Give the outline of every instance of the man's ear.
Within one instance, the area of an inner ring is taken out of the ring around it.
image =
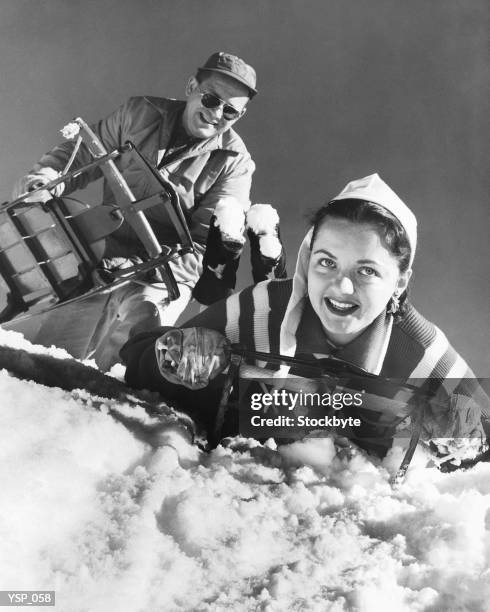
[[[185,92],[186,96],[188,96],[192,94],[199,86],[199,84],[195,76],[191,76],[188,81],[186,87]]]

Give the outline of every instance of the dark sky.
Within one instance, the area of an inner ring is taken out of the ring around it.
[[[490,212],[487,196],[490,192],[488,131],[490,6],[487,0],[207,0],[2,0],[0,7],[0,125],[1,149],[0,198],[8,199],[12,183],[45,151],[60,140],[59,129],[74,115],[92,121],[112,111],[130,95],[144,94],[182,97],[187,78],[215,49],[235,52],[257,67],[260,93],[237,128],[245,140],[257,164],[252,196],[253,202],[270,202],[279,209],[292,269],[295,252],[306,229],[305,214],[336,194],[348,181],[377,171],[414,211],[419,219],[419,246],[414,269],[412,301],[426,317],[437,324],[480,376],[490,373],[490,285],[488,275]],[[251,282],[248,261],[241,261],[240,287]]]

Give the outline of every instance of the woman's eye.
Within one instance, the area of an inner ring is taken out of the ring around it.
[[[368,266],[365,266],[360,269],[360,274],[362,274],[364,276],[378,276],[378,275],[377,271],[373,268]]]
[[[334,268],[336,264],[335,265],[335,261],[329,258],[323,258],[318,261],[318,262],[321,267],[328,268]]]

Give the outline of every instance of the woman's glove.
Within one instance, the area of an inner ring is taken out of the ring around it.
[[[156,358],[159,370],[162,376],[171,383],[181,385],[194,390],[203,388],[228,366],[230,357],[230,343],[223,335],[214,330],[198,327],[193,328],[173,329],[168,331],[158,338],[155,343]]]
[[[425,411],[422,428],[422,437],[431,439],[438,438],[468,438],[479,437],[482,430],[481,419],[481,408],[474,402],[470,398],[458,395],[453,395],[445,402],[430,402]]]
[[[431,447],[445,460],[452,458],[465,458],[479,452],[486,442],[481,421],[481,408],[473,401],[467,397],[459,395],[452,395],[446,403],[431,402],[425,411],[422,426],[421,439],[431,442]]]

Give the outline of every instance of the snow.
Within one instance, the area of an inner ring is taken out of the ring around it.
[[[263,204],[259,203],[251,206],[246,215],[246,226],[259,236],[259,248],[262,255],[271,259],[278,259],[282,251],[282,245],[277,236],[277,230],[279,223],[279,216],[275,208],[268,204]]]
[[[243,244],[245,241],[243,234],[245,227],[245,212],[241,202],[232,196],[221,198],[216,207],[214,213],[216,219],[214,224],[220,229],[223,240],[232,240]]]
[[[276,209],[269,204],[258,203],[251,206],[246,215],[246,223],[248,228],[258,235],[265,233],[271,234],[275,232],[279,223],[279,216]]]
[[[361,452],[340,456],[330,439],[314,438],[283,447],[236,438],[206,455],[174,430],[162,429],[157,447],[136,438],[114,415],[115,404],[110,406],[85,392],[69,392],[17,379],[3,369],[0,373],[0,424],[3,434],[0,449],[0,589],[56,589],[56,611],[69,612],[247,611],[282,612],[286,610],[393,612],[488,610],[490,595],[490,464],[481,463],[465,472],[442,473],[429,465],[426,453],[419,447],[403,485],[395,490],[388,484],[402,457],[403,449],[397,446],[383,462],[369,459]],[[0,330],[0,344],[65,357],[64,351],[31,346],[20,335]],[[121,403],[120,413],[136,412],[141,420],[149,420],[145,412]]]
[[[282,245],[280,241],[277,236],[264,235],[259,237],[259,248],[262,255],[269,258],[274,260],[279,258],[281,254],[282,250]]]

